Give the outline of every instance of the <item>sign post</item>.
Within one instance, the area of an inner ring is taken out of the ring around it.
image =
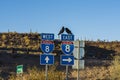
[[[46,75],[45,80],[48,80],[48,64],[46,64],[45,67],[46,67],[45,70],[45,77]]]
[[[84,60],[83,60],[85,52],[84,51],[85,44],[83,40],[79,41],[79,40],[75,41],[74,42],[75,48],[73,52],[73,54],[75,58],[75,62],[73,63],[75,63],[72,67],[73,69],[77,69],[78,71],[77,76],[77,80],[80,80],[80,69],[84,69]]]
[[[71,55],[74,49],[74,45],[72,41],[74,41],[74,35],[68,34],[63,34],[61,35],[62,45],[61,43],[62,52],[66,55],[61,55],[61,56],[60,60],[61,58],[60,62],[61,60],[61,65],[65,65],[66,67],[66,80],[68,80],[68,70],[69,66],[75,65],[74,64],[74,56]]]
[[[45,80],[48,80],[48,65],[50,65],[54,64],[54,56],[50,54],[53,50],[54,48],[54,41],[53,43],[54,38],[54,34],[46,33],[42,33],[41,36],[42,41],[41,42],[41,49],[43,53],[44,51],[44,54],[40,55],[40,63],[41,65],[45,65]]]

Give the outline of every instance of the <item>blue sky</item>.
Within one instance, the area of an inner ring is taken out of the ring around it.
[[[7,32],[8,30],[14,32],[14,31],[19,32],[30,32],[30,28],[33,32],[44,33],[54,33],[57,39],[57,35],[62,26],[68,27],[72,32],[75,36],[75,39],[79,38],[79,39],[83,38],[82,39],[96,40],[98,39],[105,40],[119,40],[120,42],[120,0],[0,0],[0,32]]]

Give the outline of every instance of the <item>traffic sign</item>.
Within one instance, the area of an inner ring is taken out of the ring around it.
[[[23,65],[19,65],[15,68],[17,69],[16,73],[17,71],[17,74],[23,73]]]
[[[41,42],[41,50],[45,53],[51,53],[53,51],[54,47],[54,40],[53,42],[54,38],[54,34],[46,33],[42,33],[41,36],[42,41]]]
[[[62,34],[61,37],[62,42],[61,47],[64,54],[69,55],[73,52],[74,48],[74,46],[72,41],[74,41],[74,35],[68,34]]]
[[[54,49],[54,42],[52,41],[47,41],[45,40],[41,42],[41,50],[45,53],[51,53]]]
[[[62,34],[61,36],[61,40],[64,41],[74,41],[74,35],[68,34]]]
[[[69,55],[73,52],[74,48],[73,42],[71,41],[74,41],[74,35],[68,34],[62,34],[61,37],[62,42],[61,46],[62,50],[63,53],[67,55],[62,55],[61,58],[61,65],[66,65],[66,80],[68,79],[68,66],[75,64],[74,63],[74,56],[67,56]]]
[[[69,55],[73,52],[74,48],[74,46],[73,42],[67,41],[63,41],[61,47],[64,54]]]
[[[77,59],[83,59],[85,54],[85,52],[84,48],[85,44],[84,41],[82,41],[76,40],[78,41],[74,41],[74,45],[75,47],[73,53],[74,57]]]
[[[41,35],[41,39],[44,40],[54,40],[54,34],[48,33],[42,33]]]
[[[53,43],[54,38],[54,34],[46,33],[42,33],[41,36],[42,41],[41,42],[41,49],[45,54],[41,55],[40,56],[40,63],[41,65],[45,65],[46,66],[45,70],[45,74],[46,78],[45,80],[47,80],[48,76],[47,77],[48,73],[47,70],[48,72],[48,65],[54,64],[54,56],[52,55],[48,55],[49,52],[50,53],[53,51],[54,47],[54,41]],[[46,54],[46,53],[47,53],[47,54]]]
[[[54,64],[54,56],[52,55],[51,55],[44,54],[40,55],[40,64],[42,65],[46,65],[46,64],[50,65]]]
[[[85,60],[74,60],[74,66],[73,64],[72,69],[84,69],[85,65]]]
[[[61,60],[60,61],[61,65],[66,65],[64,66],[68,65],[70,66],[74,65],[74,56],[70,55],[69,56],[67,55],[61,55],[61,59],[60,57]]]

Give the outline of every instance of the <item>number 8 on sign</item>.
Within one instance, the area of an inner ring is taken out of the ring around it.
[[[74,45],[72,44],[62,44],[61,47],[64,54],[69,55],[73,52],[74,48]]]
[[[46,52],[49,52],[49,46],[46,46],[45,49]]]
[[[68,45],[65,46],[65,51],[68,52],[70,52],[70,46]]]
[[[41,49],[44,53],[48,53],[47,54],[52,52],[54,48],[54,44],[53,43],[49,44],[48,45],[47,41],[44,41],[44,43],[41,43]],[[46,43],[47,43],[47,44],[46,45]]]

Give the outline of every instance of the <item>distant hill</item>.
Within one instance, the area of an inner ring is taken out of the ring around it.
[[[0,48],[5,48],[3,49],[14,48],[12,49],[17,48],[21,49],[25,48],[23,49],[34,50],[40,50],[40,48],[41,38],[39,33],[21,33],[13,32],[10,32],[6,33],[0,33]],[[104,59],[108,58],[112,58],[115,55],[119,55],[120,53],[120,42],[118,41],[113,41],[109,42],[103,41],[85,41],[85,58],[106,58]],[[61,52],[60,49],[61,51],[60,44],[61,46],[61,41],[56,39],[55,41],[54,39],[55,45],[55,50],[59,52]]]

